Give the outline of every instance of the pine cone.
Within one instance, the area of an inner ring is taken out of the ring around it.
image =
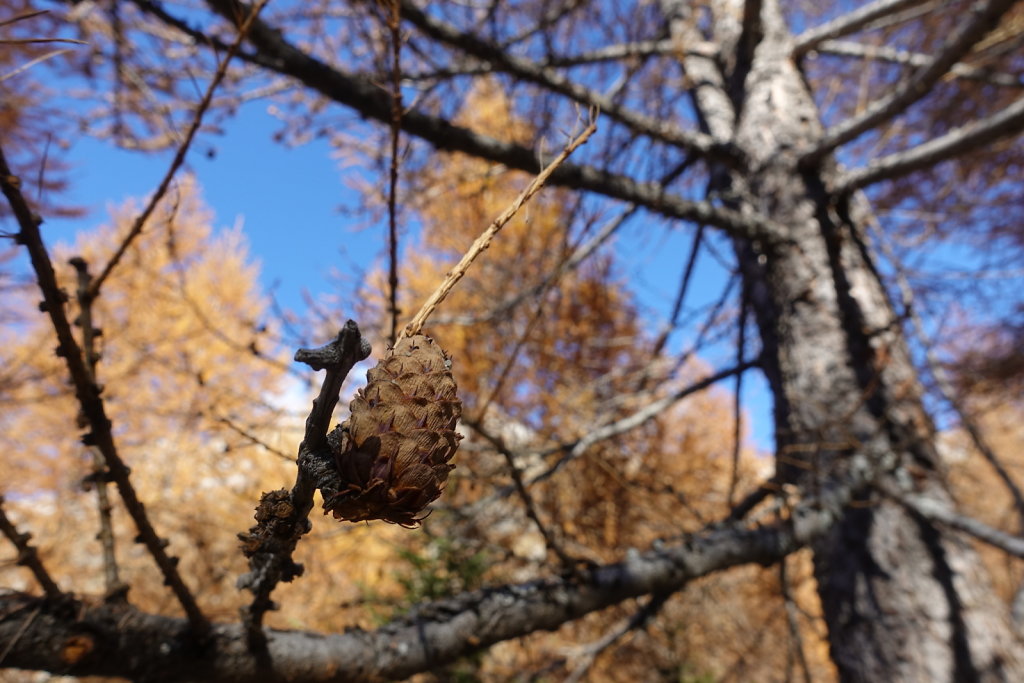
[[[324,508],[338,519],[353,521],[380,519],[407,527],[416,527],[423,518],[418,516],[429,503],[438,498],[454,465],[449,464],[462,436],[454,431],[463,406],[456,393],[456,384],[450,372],[451,362],[446,353],[427,336],[402,337],[380,363],[367,373],[367,384],[350,404],[350,418],[328,435],[341,479],[341,490],[324,502]]]

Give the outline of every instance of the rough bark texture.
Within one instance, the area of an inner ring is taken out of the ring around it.
[[[859,225],[845,200],[828,192],[836,173],[829,159],[816,168],[800,169],[799,157],[823,137],[817,109],[792,59],[791,38],[774,1],[766,0],[756,49],[744,55],[750,37],[738,22],[743,2],[715,2],[717,39],[735,44],[737,57],[727,73],[710,74],[719,91],[698,93],[696,103],[715,138],[731,137],[751,163],[741,175],[721,168],[716,188],[736,211],[757,210],[785,229],[752,241],[737,237],[734,243],[766,352],[766,373],[775,396],[778,479],[803,484],[805,492],[849,476],[852,467],[866,466],[883,470],[882,478],[913,482],[918,493],[949,504],[915,373],[893,309],[875,271]],[[851,509],[831,531],[814,544],[816,572],[834,659],[844,681],[1024,680],[1019,645],[976,554],[956,534],[910,514],[893,503],[864,496],[863,507]],[[854,455],[889,454],[891,464]],[[689,70],[715,68],[697,56]]]

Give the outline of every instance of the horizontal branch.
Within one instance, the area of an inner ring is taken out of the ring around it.
[[[846,172],[837,181],[837,192],[847,192],[861,188],[873,183],[902,176],[971,151],[976,151],[983,146],[999,139],[1018,135],[1024,128],[1024,96],[995,114],[962,127],[954,129],[939,137],[907,150],[888,155],[873,161],[867,166]]]
[[[744,522],[714,524],[674,545],[645,552],[630,552],[622,562],[587,568],[570,577],[544,579],[464,593],[453,598],[417,606],[409,617],[368,632],[356,629],[335,635],[290,631],[266,631],[266,658],[250,652],[242,625],[217,625],[208,646],[203,651],[190,644],[183,620],[143,613],[131,607],[77,604],[75,609],[56,609],[43,599],[17,594],[0,596],[0,642],[11,644],[3,665],[75,676],[98,675],[150,681],[257,681],[288,680],[294,683],[321,681],[398,679],[435,668],[481,648],[540,630],[551,630],[587,614],[641,595],[671,593],[694,579],[741,564],[772,564],[816,538],[834,523],[848,497],[844,495],[798,508],[785,521],[753,528]],[[24,616],[34,610],[40,610],[29,623]]]
[[[645,57],[665,55],[697,55],[712,58],[717,54],[716,46],[708,40],[685,45],[673,39],[663,39],[661,40],[648,40],[610,45],[587,52],[574,55],[552,56],[541,62],[544,67],[571,67],[638,57]]]
[[[930,55],[884,46],[867,45],[853,41],[827,40],[816,47],[817,52],[830,55],[885,62],[914,67],[921,67],[932,61]],[[983,67],[978,67],[959,62],[950,67],[950,74],[960,78],[978,81],[1005,87],[1024,88],[1024,78],[1010,73],[1000,72]]]
[[[814,150],[806,153],[801,161],[805,164],[816,163],[834,149],[858,137],[869,130],[895,117],[929,93],[937,82],[958,62],[990,31],[997,25],[1000,18],[1015,4],[1016,0],[985,0],[974,2],[959,28],[928,64],[919,68],[906,82],[897,85],[891,93],[871,103],[862,114],[847,119],[826,131]]]
[[[924,4],[925,0],[876,0],[838,17],[821,25],[808,29],[795,38],[793,48],[793,56],[800,56],[815,48],[821,42],[857,32],[877,20],[916,5]]]

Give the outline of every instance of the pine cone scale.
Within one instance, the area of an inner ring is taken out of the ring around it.
[[[352,521],[379,519],[409,527],[417,526],[424,508],[441,494],[453,465],[449,463],[462,437],[454,430],[462,411],[456,384],[450,372],[451,363],[446,354],[429,337],[417,335],[401,339],[377,366],[367,373],[367,386],[360,391],[350,404],[351,417],[332,432],[329,439],[342,483],[339,492],[324,502],[324,508],[337,518]]]

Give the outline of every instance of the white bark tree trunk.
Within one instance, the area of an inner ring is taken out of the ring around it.
[[[836,175],[830,159],[815,168],[801,168],[800,157],[823,137],[816,104],[792,58],[791,37],[774,0],[764,0],[759,21],[743,21],[744,3],[738,0],[714,2],[716,39],[735,46],[736,59],[724,66],[702,57],[689,57],[686,70],[704,83],[694,98],[708,132],[720,140],[731,139],[751,162],[748,168],[719,168],[713,190],[731,209],[759,211],[781,229],[758,240],[733,241],[765,352],[765,369],[775,400],[778,480],[801,484],[806,495],[840,481],[854,468],[878,470],[882,479],[912,484],[919,494],[950,505],[934,446],[932,426],[921,405],[919,385],[897,317],[875,271],[857,216],[828,190]],[[834,659],[844,681],[1020,681],[1024,675],[1018,639],[977,555],[961,537],[866,491],[861,504],[814,545],[816,572]],[[695,30],[681,5],[664,3],[677,12],[675,28],[678,38],[693,40]]]

